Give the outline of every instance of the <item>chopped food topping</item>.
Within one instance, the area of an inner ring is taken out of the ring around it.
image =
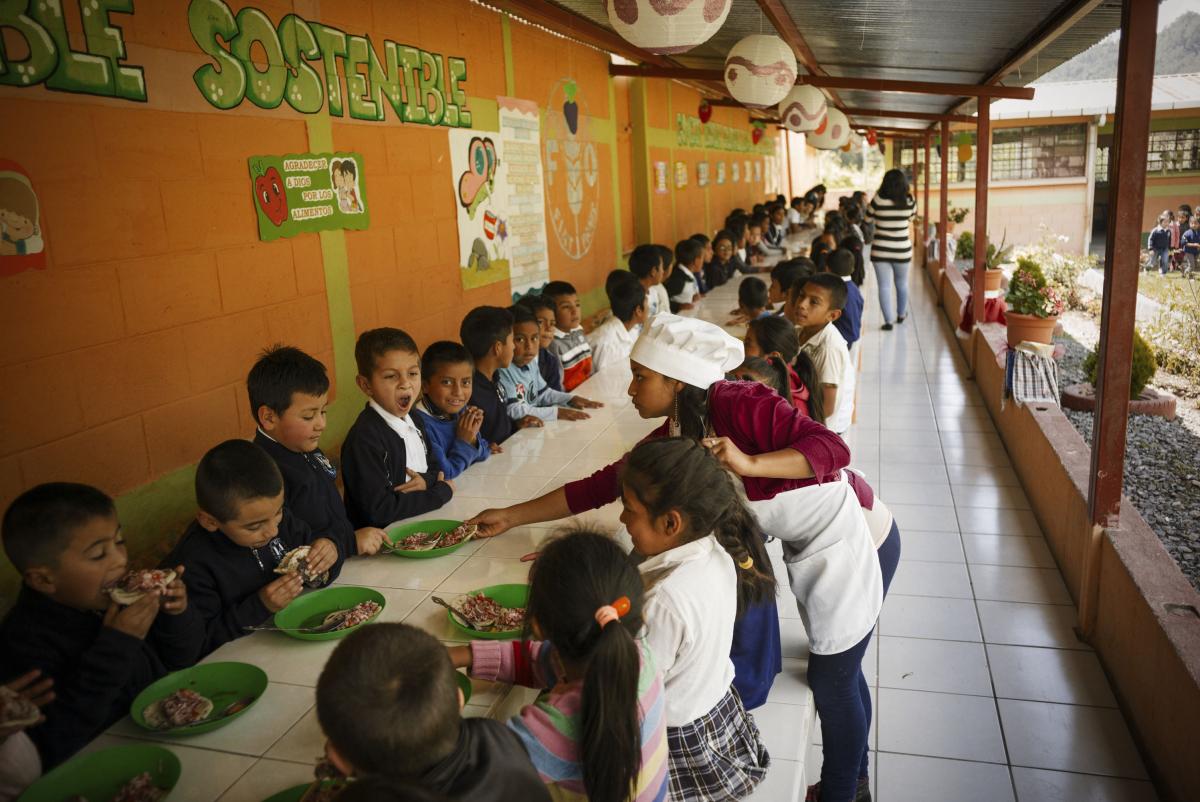
[[[153,780],[149,772],[143,772],[124,785],[113,798],[112,802],[157,802],[166,796],[167,791],[154,785]]]
[[[337,617],[339,623],[329,631],[333,632],[351,628],[367,622],[378,614],[383,609],[376,601],[364,601],[347,610],[337,611],[328,615],[325,620],[326,624]]]

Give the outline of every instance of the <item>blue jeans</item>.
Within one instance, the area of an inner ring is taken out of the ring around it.
[[[878,284],[879,300],[885,322],[890,324],[895,322],[898,314],[901,318],[908,314],[908,277],[911,261],[895,262],[872,260]],[[893,301],[893,283],[895,296]]]
[[[1165,275],[1170,271],[1170,250],[1166,249],[1156,249],[1154,252],[1154,260],[1158,265],[1160,270],[1160,274]]]

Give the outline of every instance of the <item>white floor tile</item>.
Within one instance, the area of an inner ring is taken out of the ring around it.
[[[823,746],[818,743],[811,743],[806,751],[803,768],[805,788],[820,781],[824,761]],[[868,774],[873,798],[878,799],[876,790],[878,770],[878,759],[879,755],[873,748],[868,750]]]
[[[415,590],[430,590],[437,586],[466,562],[467,557],[453,554],[427,559],[413,559],[384,554],[369,558],[346,561],[337,583],[377,588],[403,588]]]
[[[258,632],[225,644],[206,658],[204,662],[227,661],[245,662],[257,666],[266,672],[272,683],[315,687],[322,668],[339,641],[306,641],[293,638],[284,633],[272,632]],[[291,726],[308,707],[296,711],[294,718],[286,726]],[[223,729],[213,734],[220,735]]]
[[[968,599],[972,598],[971,584],[965,564],[911,561],[902,561],[891,584],[890,592],[902,595],[927,596],[941,596]]]
[[[1158,798],[1154,788],[1149,782],[1092,775],[1014,767],[1012,771],[1018,802],[1157,802]]]
[[[885,482],[876,492],[888,503],[927,505],[951,507],[954,503],[949,484],[941,481],[896,481]],[[942,478],[942,472],[938,471],[938,478]],[[923,475],[917,475],[910,478],[917,479]]]
[[[753,802],[794,802],[803,799],[804,792],[801,762],[794,761],[777,760],[772,756],[772,763],[764,780],[747,799]]]
[[[879,640],[879,683],[881,687],[984,696],[990,698],[992,694],[992,683],[983,643],[918,639],[883,636]]]
[[[307,765],[300,763],[263,759],[257,762],[235,783],[219,797],[221,802],[259,802],[279,792],[313,780],[313,767],[315,763]]]
[[[1146,779],[1146,773],[1120,712],[1114,709],[1000,699],[998,703],[1012,765],[1115,776],[1136,779]]]
[[[975,485],[951,485],[955,505],[959,507],[983,507],[1027,510],[1031,507],[1023,490],[1019,487]]]
[[[1086,651],[989,644],[987,650],[997,696],[1005,698],[1105,707],[1116,707],[1116,701],[1109,686],[1108,679],[1094,653]]]
[[[1074,628],[1077,622],[1077,615],[1074,606],[1066,606],[979,600],[977,604],[985,642],[1067,649],[1088,650],[1088,646],[1076,637]]]
[[[265,757],[301,763],[314,763],[324,755],[325,736],[320,727],[315,705],[266,753]]]
[[[964,507],[958,510],[958,518],[961,524],[961,531],[965,533],[1003,535],[1033,537],[1042,537],[1042,531],[1033,513],[1028,510],[1005,509],[978,507]]]
[[[1007,453],[1001,449],[971,447],[967,448],[960,448],[943,446],[943,451],[947,465],[955,465],[992,468],[999,467],[1011,467]]]
[[[778,759],[799,761],[803,758],[814,715],[811,707],[767,702],[751,712],[773,761]]]
[[[807,660],[809,653],[809,639],[799,618],[791,618],[780,615],[780,624],[781,649],[783,657]],[[781,605],[781,614],[783,611],[783,605]],[[790,606],[794,609],[794,604]]]
[[[959,529],[959,522],[954,508],[913,504],[895,504],[889,501],[888,506],[892,513],[902,532],[909,529],[921,531],[941,531],[958,533]],[[939,481],[940,466],[924,466],[925,469],[906,474],[910,476],[928,475],[931,481]],[[884,483],[888,483],[888,463],[884,463]]]
[[[930,562],[941,562],[964,563],[965,559],[962,543],[957,532],[927,532],[905,529],[901,530],[901,561],[910,560]]]
[[[554,523],[545,525],[517,527],[498,536],[482,539],[476,553],[481,557],[492,558],[517,559],[539,550],[546,540],[553,537],[558,528]]]
[[[971,564],[969,568],[976,599],[1048,604],[1072,604],[1071,599],[1057,569],[1044,569]]]
[[[465,563],[446,579],[438,585],[437,591],[442,595],[449,593],[466,593],[488,586],[502,584],[527,584],[530,564],[514,559],[503,559],[479,556],[467,558]]]
[[[881,636],[893,636],[968,641],[982,641],[981,634],[974,601],[967,599],[913,596],[900,595],[891,591],[886,599],[879,626]]]
[[[874,712],[879,721],[879,751],[1001,763],[1005,762],[1005,750],[994,699],[983,697],[880,688]]]
[[[807,665],[805,661],[785,657],[782,661],[783,670],[776,678],[768,695],[767,703],[777,703],[798,706],[810,706],[812,697],[807,681]]]
[[[879,791],[875,798],[880,802],[931,802],[935,800],[960,800],[974,802],[1010,802],[1014,799],[1008,766],[960,760],[950,760],[904,754],[893,754],[885,752],[879,755],[876,772]]]
[[[484,475],[469,470],[452,480],[455,486],[454,497],[505,497],[521,501],[538,496],[541,490],[549,480],[544,477],[523,475],[518,472],[506,476]]]
[[[991,467],[971,465],[947,464],[946,468],[951,485],[976,485],[996,487],[1001,486],[1020,487],[1020,482],[1015,472],[1010,466],[1000,467]]]
[[[967,561],[973,564],[985,564],[1040,568],[1056,568],[1056,563],[1043,537],[1020,537],[1001,535],[963,534],[961,538]]]

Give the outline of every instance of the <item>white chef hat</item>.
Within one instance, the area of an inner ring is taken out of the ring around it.
[[[655,316],[645,325],[631,352],[631,360],[668,377],[705,390],[744,361],[744,344],[730,335],[717,325],[697,319],[662,313]]]

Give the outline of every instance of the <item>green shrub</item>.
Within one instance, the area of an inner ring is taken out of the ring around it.
[[[1154,351],[1136,329],[1133,334],[1133,345],[1130,382],[1130,399],[1137,399],[1146,386],[1155,375],[1157,368],[1157,361]],[[1096,351],[1092,351],[1086,357],[1082,366],[1090,383],[1095,386],[1097,382],[1098,366],[1098,355]]]
[[[968,231],[960,234],[957,240],[955,255],[955,259],[973,259],[974,255],[974,243],[973,234]]]

